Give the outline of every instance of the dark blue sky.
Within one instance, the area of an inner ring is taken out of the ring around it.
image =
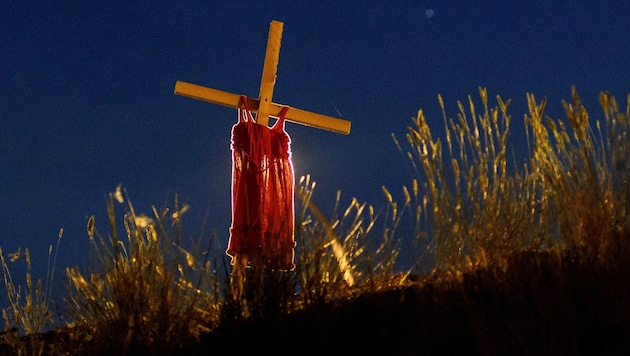
[[[236,119],[236,110],[173,95],[176,79],[255,97],[258,93],[270,20],[285,22],[274,101],[284,104],[352,121],[352,132],[347,136],[290,124],[296,177],[310,173],[317,184],[314,200],[330,213],[336,190],[341,190],[344,203],[355,197],[379,207],[384,207],[383,184],[397,194],[412,178],[409,166],[394,145],[389,134],[403,135],[418,109],[423,108],[436,135],[443,127],[436,96],[441,92],[451,118],[457,114],[456,100],[465,100],[468,93],[478,99],[477,86],[486,86],[491,97],[512,98],[512,142],[517,153],[524,156],[523,119],[526,92],[549,98],[548,115],[560,117],[562,99],[570,99],[570,87],[575,84],[591,113],[598,116],[597,94],[608,89],[623,103],[630,90],[629,1],[316,1],[99,1],[9,2],[0,7],[0,202],[0,245],[6,253],[28,246],[44,268],[48,244],[55,243],[59,228],[65,228],[58,267],[87,264],[88,240],[85,227],[88,217],[95,213],[97,230],[107,234],[105,195],[122,182],[138,212],[151,213],[151,206],[171,205],[174,193],[191,208],[184,221],[186,236],[197,236],[207,212],[206,232],[216,228],[220,241],[226,246],[230,219],[230,130]]]

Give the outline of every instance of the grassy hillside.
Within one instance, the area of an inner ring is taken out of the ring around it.
[[[410,285],[372,293],[368,292],[350,300],[313,306],[293,313],[237,325],[224,325],[202,338],[202,342],[193,350],[200,354],[207,350],[240,354],[264,351],[285,354],[304,352],[308,354],[345,355],[385,354],[390,355],[494,355],[498,354],[557,355],[599,354],[620,355],[630,351],[630,269],[627,260],[613,264],[602,264],[574,256],[537,252],[512,253],[507,271],[491,266],[477,268],[464,272],[461,279],[432,275]]]
[[[445,138],[434,138],[421,110],[403,140],[392,137],[419,176],[403,189],[404,201],[398,203],[386,187],[382,187],[389,204],[379,213],[370,205],[354,200],[344,211],[337,206],[329,217],[322,213],[312,200],[315,184],[304,176],[296,187],[299,209],[296,213],[296,268],[294,272],[248,269],[243,294],[235,295],[229,279],[230,266],[212,238],[207,246],[184,247],[181,241],[181,219],[188,208],[175,199],[170,210],[154,208],[154,217],[137,215],[122,189],[112,193],[108,204],[109,234],[102,236],[91,218],[86,229],[99,264],[92,272],[67,267],[68,293],[61,326],[50,309],[48,281],[33,281],[29,273],[26,286],[14,286],[9,268],[13,260],[31,262],[28,254],[0,255],[10,304],[2,310],[6,331],[0,335],[0,352],[19,354],[155,354],[270,351],[281,353],[363,354],[369,352],[396,354],[566,354],[615,353],[630,350],[630,281],[629,242],[630,142],[628,136],[630,105],[622,112],[613,96],[606,93],[599,95],[603,113],[593,122],[574,89],[571,101],[563,103],[567,119],[555,120],[544,116],[545,101],[528,94],[529,114],[525,116],[530,158],[522,168],[509,162],[510,102],[496,96],[496,106],[490,106],[486,89],[480,88],[481,110],[470,96],[466,105],[459,101],[457,118],[448,118],[443,100]],[[402,238],[412,246],[415,265],[407,271],[396,269]],[[416,230],[399,237],[399,224],[410,217]],[[431,273],[419,273],[429,260],[432,264]]]

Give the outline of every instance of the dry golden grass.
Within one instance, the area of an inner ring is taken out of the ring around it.
[[[583,343],[579,334],[602,323],[630,333],[630,307],[623,303],[630,289],[614,287],[627,282],[630,194],[630,143],[628,139],[630,100],[625,112],[620,111],[615,98],[606,92],[599,96],[604,115],[593,122],[574,88],[571,102],[563,102],[568,122],[543,116],[546,103],[527,93],[529,111],[524,120],[530,156],[522,168],[509,161],[510,101],[497,96],[495,107],[489,103],[487,89],[479,88],[480,104],[469,96],[466,104],[459,102],[456,119],[449,118],[440,96],[446,138],[434,138],[421,109],[406,133],[407,148],[392,134],[395,143],[418,174],[403,190],[404,202],[396,202],[387,187],[382,188],[388,204],[380,211],[355,199],[344,209],[339,206],[340,194],[330,216],[325,215],[313,201],[314,184],[307,175],[295,186],[300,205],[296,213],[296,270],[291,272],[251,268],[246,272],[242,299],[230,295],[229,268],[222,248],[213,249],[214,238],[206,249],[185,250],[181,242],[181,218],[187,207],[179,207],[176,196],[172,212],[154,209],[152,218],[138,214],[119,188],[110,195],[107,208],[111,233],[105,238],[98,233],[93,218],[88,221],[87,232],[100,265],[90,273],[71,266],[65,270],[69,285],[67,319],[74,321],[43,336],[38,336],[48,319],[48,289],[28,282],[25,303],[18,297],[22,290],[11,281],[8,265],[1,253],[3,270],[11,304],[4,312],[7,332],[0,336],[0,349],[25,354],[158,354],[188,351],[202,353],[201,347],[220,350],[249,349],[237,341],[243,335],[261,342],[284,342],[298,348],[310,332],[314,338],[331,338],[320,329],[369,340],[351,350],[373,351],[379,335],[409,351],[422,350],[431,354],[453,346],[451,332],[476,353],[508,352],[510,347],[539,351],[576,352]],[[403,239],[410,241],[415,265],[409,270],[395,270]],[[414,228],[410,236],[400,236],[399,224],[410,215]],[[410,279],[428,257],[433,264],[433,272]],[[123,238],[119,232],[118,204],[126,202]],[[314,349],[325,351],[328,343],[315,342]],[[372,323],[369,312],[385,324]],[[563,325],[569,328],[560,333],[555,330]],[[211,258],[218,251],[219,260]]]
[[[106,346],[111,354],[132,354],[140,351],[152,353],[172,352],[185,343],[194,342],[202,332],[207,332],[218,324],[220,288],[216,273],[207,253],[192,254],[181,247],[180,227],[181,216],[189,207],[179,207],[176,196],[172,213],[166,209],[159,213],[154,207],[154,218],[136,214],[132,205],[127,197],[128,209],[123,219],[126,237],[123,241],[118,236],[115,208],[116,200],[123,204],[124,200],[119,191],[109,196],[108,212],[111,235],[103,239],[94,226],[93,217],[89,219],[87,231],[94,250],[99,257],[99,271],[86,275],[77,268],[67,268],[66,273],[70,285],[68,314],[74,322],[76,332],[72,336],[96,346],[99,351]]]
[[[4,282],[9,303],[8,307],[2,309],[5,333],[0,335],[0,346],[4,343],[21,347],[25,343],[20,337],[25,338],[29,349],[42,351],[45,345],[32,336],[41,333],[54,326],[50,296],[52,292],[57,255],[63,232],[62,228],[58,236],[56,249],[53,256],[53,245],[49,246],[47,275],[43,286],[41,278],[33,282],[31,254],[27,247],[22,255],[21,249],[9,255],[9,262],[5,258],[0,246],[0,264],[2,268]],[[9,263],[17,263],[23,257],[26,264],[25,288],[14,283],[9,267]]]
[[[530,114],[524,116],[531,160],[520,169],[510,169],[508,137],[511,119],[507,111],[510,102],[497,97],[497,107],[489,107],[487,91],[480,87],[479,92],[483,109],[479,114],[472,98],[468,96],[468,110],[458,101],[459,112],[456,120],[447,118],[442,99],[438,98],[443,111],[446,134],[446,146],[440,138],[434,139],[421,109],[406,137],[410,147],[406,153],[419,176],[424,189],[419,189],[418,180],[413,180],[411,195],[405,186],[406,203],[417,211],[416,218],[428,220],[437,270],[446,270],[455,266],[470,266],[485,265],[490,261],[501,264],[506,253],[517,250],[574,249],[604,259],[615,250],[608,245],[628,233],[628,186],[630,171],[625,167],[630,158],[627,115],[619,111],[616,101],[610,94],[602,93],[600,99],[604,113],[603,119],[595,122],[595,131],[589,123],[589,116],[574,88],[571,103],[564,103],[569,125],[543,116],[546,101],[537,102],[533,94],[527,94]],[[398,140],[394,137],[395,143],[403,150]]]

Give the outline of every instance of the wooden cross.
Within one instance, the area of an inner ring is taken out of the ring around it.
[[[256,123],[267,126],[269,116],[278,117],[285,105],[273,103],[272,99],[276,76],[283,27],[283,23],[273,20],[270,25],[259,95],[258,99],[247,98],[247,107],[256,113]],[[176,81],[174,93],[180,95],[234,108],[240,108],[241,95],[231,93],[180,81]],[[342,134],[349,134],[351,125],[349,121],[323,115],[289,107],[285,114],[285,120]],[[245,278],[245,271],[247,264],[247,256],[234,256],[234,264],[232,272],[232,281],[230,287],[234,299],[239,300],[242,294]]]
[[[268,125],[268,116],[278,117],[284,105],[273,103],[272,99],[276,76],[283,27],[283,23],[275,20],[271,22],[267,45],[266,53],[258,99],[247,98],[247,105],[249,109],[256,113],[256,123],[263,125]],[[180,95],[234,108],[239,108],[241,95],[231,93],[181,81],[176,81],[174,93]],[[351,123],[348,121],[290,107],[286,113],[285,120],[342,134],[349,134]]]

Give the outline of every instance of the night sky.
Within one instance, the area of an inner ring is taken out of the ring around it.
[[[60,227],[65,229],[59,252],[58,273],[68,266],[86,266],[88,255],[87,218],[96,215],[96,227],[105,237],[109,231],[106,218],[106,195],[120,184],[126,188],[136,211],[152,215],[151,206],[171,206],[175,192],[191,208],[184,218],[185,238],[197,238],[206,215],[205,236],[215,229],[223,249],[227,243],[230,220],[230,188],[231,172],[230,131],[237,118],[235,110],[172,94],[177,79],[257,98],[270,21],[285,22],[273,101],[353,122],[348,136],[292,124],[285,128],[291,136],[296,179],[308,173],[317,183],[314,199],[324,212],[331,213],[336,191],[341,189],[344,208],[353,196],[378,208],[387,204],[380,187],[384,185],[401,198],[401,185],[411,183],[412,169],[391,140],[391,132],[402,138],[419,108],[424,110],[435,136],[443,133],[443,122],[436,95],[442,94],[450,117],[457,116],[457,100],[465,101],[470,93],[479,104],[477,86],[487,87],[493,106],[497,94],[512,101],[510,112],[513,117],[511,142],[520,166],[527,157],[523,126],[527,91],[548,99],[547,115],[560,119],[562,112],[561,100],[569,100],[571,85],[576,86],[592,116],[601,118],[597,94],[607,89],[624,105],[630,89],[630,2],[624,1],[306,1],[22,1],[5,2],[0,8],[0,203],[0,244],[5,254],[29,246],[43,278],[49,244],[55,244]]]

